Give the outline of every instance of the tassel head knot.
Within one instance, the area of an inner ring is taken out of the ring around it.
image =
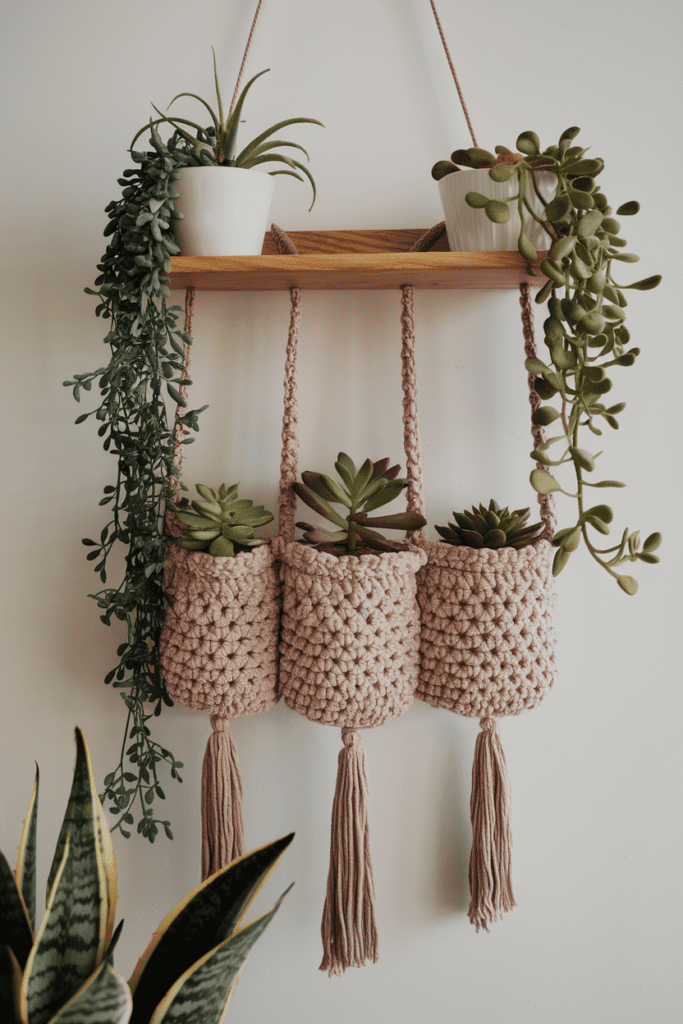
[[[358,730],[352,727],[344,727],[342,730],[342,741],[345,747],[349,748],[353,746],[359,746],[361,741]]]
[[[210,718],[212,729],[216,732],[224,732],[229,726],[229,719],[219,715],[212,715]]]

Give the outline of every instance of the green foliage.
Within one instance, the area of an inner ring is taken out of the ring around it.
[[[271,921],[281,902],[245,928],[239,924],[255,894],[293,838],[292,834],[247,854],[208,878],[188,895],[161,923],[128,984],[113,968],[113,953],[121,932],[121,925],[114,931],[117,882],[110,835],[96,791],[87,743],[77,728],[74,779],[48,882],[47,910],[35,939],[26,904],[35,901],[35,876],[29,881],[21,865],[35,861],[35,824],[38,776],[23,833],[16,876],[0,852],[0,1008],[3,1020],[29,1024],[128,1024],[177,1024],[188,1020],[220,1024],[239,972],[252,946]]]
[[[472,512],[452,513],[456,522],[445,527],[435,526],[437,531],[445,542],[452,545],[495,549],[505,547],[521,548],[537,539],[543,527],[542,523],[526,525],[530,514],[530,508],[516,510],[510,513],[508,508],[501,509],[495,500],[491,499],[487,508],[482,504],[472,507]]]
[[[374,463],[368,458],[358,470],[348,455],[340,451],[335,467],[343,485],[323,474],[307,471],[302,474],[302,481],[293,483],[293,490],[308,506],[339,528],[332,532],[300,522],[295,525],[304,530],[304,542],[324,551],[337,555],[351,554],[358,555],[369,552],[405,550],[406,543],[389,540],[372,527],[383,529],[398,529],[410,532],[425,526],[427,521],[418,513],[406,512],[386,516],[369,517],[368,513],[395,499],[407,485],[407,480],[397,478],[400,468],[397,464],[390,468],[388,458]],[[344,518],[329,503],[341,504],[349,512]]]
[[[174,436],[179,417],[167,414],[165,397],[184,408],[179,389],[190,382],[182,376],[186,347],[192,341],[180,328],[181,308],[168,305],[170,256],[179,251],[173,239],[175,185],[180,168],[195,160],[184,141],[176,136],[166,146],[153,131],[151,152],[132,154],[137,167],[123,171],[121,197],[105,207],[109,219],[104,234],[109,239],[94,288],[85,291],[97,297],[96,315],[109,322],[105,342],[110,352],[107,365],[64,382],[78,401],[97,384],[100,394],[100,406],[77,417],[76,424],[94,417],[104,449],[117,459],[113,483],[105,486],[100,506],[110,507],[110,518],[96,539],[83,539],[102,585],[108,582],[107,567],[119,544],[125,552],[124,579],[93,594],[105,626],[119,621],[126,625],[126,637],[117,649],[118,663],[106,676],[105,682],[120,690],[128,711],[119,765],[105,780],[105,794],[119,818],[114,826],[129,836],[125,826],[134,824],[133,808],[139,804],[138,831],[152,842],[162,826],[171,839],[170,823],[154,816],[154,799],[164,799],[157,770],[162,762],[169,766],[171,777],[180,782],[181,761],[151,739],[148,719],[160,713],[163,705],[172,705],[159,669],[158,642],[165,615],[164,578],[169,540],[164,531],[164,512],[173,495],[170,481],[178,474],[173,462]],[[202,410],[183,409],[184,432],[196,431]],[[189,435],[181,443],[192,443]]]
[[[184,92],[176,95],[169,104],[169,108],[180,97],[191,97],[203,105],[211,117],[212,125],[204,128],[195,122],[163,114],[156,106],[152,105],[159,115],[135,135],[130,148],[144,132],[161,123],[167,123],[173,126],[191,146],[199,164],[249,168],[269,162],[283,162],[290,170],[280,169],[268,172],[272,174],[286,174],[303,181],[297,170],[302,172],[310,182],[313,193],[312,209],[316,196],[316,188],[314,180],[307,167],[299,161],[277,151],[279,147],[297,148],[309,159],[308,153],[301,145],[283,140],[274,140],[270,137],[281,129],[294,124],[309,123],[323,126],[321,122],[311,118],[292,118],[281,121],[261,133],[237,154],[236,141],[245,98],[254,81],[270,69],[264,70],[253,77],[240,93],[232,113],[224,120],[223,106],[217,73],[215,52],[212,47],[217,107],[217,112],[202,98],[194,93]],[[196,132],[194,136],[184,130],[181,125],[189,126]]]
[[[579,445],[580,432],[586,427],[594,437],[602,437],[604,428],[619,429],[618,417],[626,405],[606,399],[613,386],[611,371],[633,366],[641,350],[629,346],[630,335],[626,326],[627,290],[648,291],[660,284],[661,276],[656,274],[630,284],[620,283],[615,264],[638,262],[638,255],[622,251],[626,245],[618,218],[638,214],[639,203],[629,200],[614,211],[596,180],[605,168],[603,159],[586,157],[587,150],[572,143],[580,131],[572,127],[561,134],[558,144],[542,150],[536,133],[524,131],[516,141],[521,155],[508,157],[511,162],[488,170],[492,180],[500,181],[501,166],[510,180],[516,176],[517,188],[502,202],[470,191],[465,198],[471,208],[481,208],[493,222],[502,222],[501,206],[516,204],[520,217],[519,251],[529,263],[539,256],[527,237],[526,224],[529,218],[540,223],[552,240],[550,251],[539,266],[546,279],[535,300],[539,304],[547,302],[548,316],[543,324],[548,360],[526,360],[527,371],[535,376],[534,387],[544,404],[532,416],[534,423],[545,426],[557,420],[563,432],[536,448],[530,456],[544,467],[531,472],[531,483],[538,493],[560,492],[577,500],[577,516],[573,524],[557,532],[553,542],[558,548],[552,569],[557,576],[582,540],[592,556],[617,582],[626,593],[635,594],[638,584],[632,577],[619,575],[614,569],[625,561],[658,562],[653,552],[662,538],[653,533],[641,548],[638,531],[625,531],[619,544],[603,549],[596,547],[589,529],[606,536],[614,514],[608,505],[587,507],[586,488],[624,487],[618,481],[589,479],[602,452],[595,453]],[[555,468],[570,463],[576,479],[576,490],[568,493],[554,475]],[[554,196],[548,201],[541,195],[536,177],[539,172],[554,174],[557,184]],[[454,152],[451,160],[464,166],[482,166],[479,149]],[[532,194],[542,203],[543,213],[539,215],[529,202]],[[495,147],[497,153],[510,154],[504,147]]]
[[[195,488],[204,500],[193,500],[190,504],[186,499],[174,508],[177,518],[189,528],[184,535],[175,539],[176,544],[190,551],[208,551],[210,555],[232,557],[236,553],[268,542],[254,536],[254,528],[273,522],[274,515],[262,506],[253,506],[253,501],[246,499],[237,500],[239,483],[228,488],[223,483],[217,492],[199,483]],[[190,506],[195,512],[186,511]]]

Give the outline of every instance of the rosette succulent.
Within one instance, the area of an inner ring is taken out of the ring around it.
[[[521,548],[537,540],[543,528],[543,523],[526,525],[530,514],[530,508],[519,509],[512,512],[506,507],[502,509],[492,498],[487,509],[483,504],[472,506],[472,512],[452,513],[455,522],[445,527],[435,527],[444,542],[456,546],[466,546],[474,548],[488,548],[495,549],[505,547]]]
[[[184,92],[178,94],[169,102],[169,107],[180,97],[190,97],[201,103],[209,113],[213,124],[205,128],[195,122],[163,113],[153,104],[154,110],[161,116],[151,121],[136,134],[131,144],[131,149],[138,138],[147,130],[154,132],[155,126],[162,123],[170,124],[191,144],[198,164],[248,168],[271,162],[281,162],[290,169],[279,169],[268,172],[272,175],[286,174],[303,181],[298,171],[302,172],[309,181],[313,191],[313,206],[316,196],[316,187],[313,177],[305,165],[289,156],[277,151],[280,146],[301,150],[309,160],[308,152],[299,144],[270,137],[280,130],[293,124],[308,123],[324,126],[318,120],[300,117],[283,120],[261,133],[239,152],[236,152],[237,135],[246,96],[253,83],[270,69],[261,71],[251,79],[240,93],[233,111],[225,118],[217,73],[215,52],[212,47],[217,109],[217,113],[206,100],[194,93]],[[191,136],[181,125],[190,126],[196,134]]]
[[[183,505],[174,506],[175,515],[187,529],[183,535],[175,539],[176,544],[190,551],[206,551],[213,556],[232,557],[236,553],[266,543],[266,539],[255,537],[254,528],[273,522],[274,515],[262,506],[254,506],[250,499],[238,499],[238,483],[228,487],[223,483],[217,491],[198,483],[195,488],[203,500],[193,500],[190,505],[194,512],[185,509]]]
[[[293,483],[293,490],[307,505],[338,528],[332,532],[300,521],[296,525],[304,531],[303,542],[335,555],[353,554],[358,555],[371,552],[404,550],[408,544],[387,539],[375,529],[395,529],[411,532],[426,525],[425,518],[417,513],[407,511],[390,515],[371,517],[369,513],[397,498],[407,485],[407,480],[398,478],[400,465],[389,467],[389,458],[374,462],[367,458],[358,470],[347,454],[340,452],[335,467],[343,484],[321,473],[307,471],[302,474],[302,481]],[[346,516],[338,513],[331,503],[340,504],[349,512]]]
[[[504,146],[495,146],[495,154],[481,149],[455,150],[450,161],[439,161],[431,171],[436,179],[460,169],[488,167],[491,180],[510,183],[510,195],[503,201],[470,191],[465,198],[470,208],[481,209],[495,224],[508,222],[512,203],[520,214],[519,252],[531,264],[539,255],[526,234],[529,217],[542,225],[549,237],[549,251],[539,265],[545,280],[534,301],[547,304],[548,315],[543,325],[547,357],[528,359],[525,366],[534,379],[534,389],[544,404],[531,415],[534,423],[544,426],[557,422],[560,431],[530,453],[538,466],[531,473],[531,484],[539,494],[559,492],[577,500],[577,516],[572,524],[556,533],[553,572],[558,575],[582,540],[593,557],[629,595],[637,592],[637,581],[614,570],[625,561],[658,562],[655,551],[662,539],[658,533],[650,534],[641,548],[639,532],[626,530],[618,545],[596,548],[590,529],[607,536],[614,512],[606,503],[587,507],[586,488],[624,487],[623,483],[611,479],[592,480],[598,457],[603,454],[582,447],[579,437],[582,427],[601,438],[604,428],[617,429],[625,404],[605,399],[613,386],[611,371],[633,366],[641,349],[629,346],[630,334],[626,324],[627,290],[648,291],[661,283],[660,274],[629,283],[621,283],[618,265],[636,263],[640,257],[625,250],[619,218],[638,214],[639,202],[627,201],[614,211],[597,180],[604,170],[604,160],[587,156],[587,150],[573,143],[580,130],[573,126],[562,133],[557,144],[544,149],[534,131],[525,131],[516,139],[517,155]],[[576,484],[567,491],[551,470],[566,464],[573,469]],[[536,175],[542,173],[556,177],[555,194],[548,200],[540,192]],[[528,200],[533,193],[543,206],[539,216]],[[551,446],[561,445],[552,458]]]

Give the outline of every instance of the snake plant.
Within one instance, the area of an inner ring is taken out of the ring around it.
[[[596,180],[605,168],[603,159],[587,156],[587,150],[573,143],[580,130],[573,126],[562,133],[557,144],[542,150],[538,135],[532,131],[521,132],[515,144],[520,153],[514,154],[505,146],[495,146],[495,154],[481,149],[456,150],[449,161],[438,161],[431,173],[437,179],[460,169],[488,167],[491,180],[511,183],[510,194],[503,200],[490,198],[477,192],[468,192],[464,199],[471,208],[480,209],[494,223],[507,223],[513,203],[521,216],[518,250],[529,264],[539,256],[525,231],[529,218],[538,222],[549,235],[549,251],[539,266],[545,279],[534,301],[541,304],[547,301],[548,315],[543,325],[547,357],[527,359],[526,370],[534,376],[534,389],[544,404],[531,415],[534,423],[545,426],[556,422],[561,431],[538,446],[530,455],[538,465],[531,473],[531,484],[539,494],[559,492],[577,501],[576,519],[555,534],[554,576],[559,574],[582,541],[595,561],[607,571],[627,594],[636,594],[638,584],[634,578],[614,571],[626,561],[656,563],[661,534],[651,533],[641,545],[640,532],[625,529],[619,542],[604,548],[595,546],[595,533],[607,536],[615,513],[607,503],[589,504],[587,488],[618,488],[626,485],[616,480],[591,478],[602,450],[596,453],[581,446],[580,431],[585,427],[596,437],[602,437],[604,427],[619,429],[618,417],[626,405],[606,398],[613,385],[611,373],[634,365],[641,349],[629,346],[630,334],[626,326],[627,290],[648,291],[659,285],[662,275],[653,275],[631,283],[622,283],[617,269],[620,263],[634,264],[640,257],[624,250],[626,244],[618,217],[633,216],[641,209],[637,201],[627,201],[614,210]],[[539,192],[537,174],[553,175],[556,181],[555,194],[548,200]],[[566,465],[573,469],[576,486],[567,491],[551,470]],[[534,193],[544,211],[539,215],[528,200]],[[551,458],[550,447],[560,443],[560,453]]]
[[[374,462],[367,458],[359,470],[347,454],[340,452],[335,467],[344,485],[321,473],[307,471],[302,474],[302,481],[292,485],[295,492],[307,505],[338,528],[332,532],[301,522],[295,524],[304,531],[303,541],[323,551],[337,555],[349,554],[358,555],[369,552],[405,550],[407,544],[387,539],[373,527],[411,532],[426,525],[426,519],[417,513],[407,511],[387,516],[369,517],[368,513],[395,499],[407,485],[407,480],[398,478],[399,464],[389,468],[389,458]],[[331,502],[341,504],[349,512],[344,518],[332,507]]]
[[[253,77],[240,93],[233,111],[225,119],[216,65],[215,52],[212,47],[217,111],[205,100],[193,92],[178,93],[169,104],[169,108],[178,98],[187,97],[195,99],[205,107],[211,118],[213,124],[205,129],[195,122],[163,113],[153,104],[154,109],[160,116],[138,131],[131,144],[131,150],[138,138],[145,132],[162,123],[169,123],[190,143],[200,164],[248,168],[271,162],[285,163],[289,169],[279,169],[268,172],[272,175],[287,174],[304,181],[296,171],[301,171],[310,182],[313,192],[312,209],[316,196],[316,187],[313,177],[305,165],[291,157],[276,151],[281,147],[298,149],[309,159],[307,151],[299,144],[270,137],[280,130],[293,124],[308,123],[324,126],[316,119],[297,117],[281,121],[261,133],[239,152],[236,152],[237,136],[245,98],[253,83],[270,69],[265,69]],[[181,125],[190,126],[196,134],[191,136]]]
[[[0,852],[0,1020],[12,1024],[175,1024],[192,1021],[220,1024],[240,970],[250,950],[276,912],[283,897],[269,911],[243,928],[239,922],[256,892],[293,838],[292,834],[243,856],[202,882],[163,919],[128,983],[113,968],[113,955],[122,927],[114,928],[117,882],[110,834],[94,784],[88,748],[83,734],[76,728],[76,761],[73,783],[47,884],[47,911],[36,933],[36,831],[39,776],[36,780],[21,838],[16,874]]]

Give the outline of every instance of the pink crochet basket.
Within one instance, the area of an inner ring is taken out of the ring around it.
[[[505,757],[496,728],[496,718],[536,707],[552,687],[557,674],[554,620],[555,590],[552,574],[552,539],[555,527],[553,496],[538,497],[544,528],[539,540],[522,548],[480,549],[448,545],[442,542],[424,542],[429,561],[418,573],[418,600],[421,611],[421,667],[416,696],[434,706],[479,719],[481,726],[475,749],[471,803],[473,842],[469,870],[471,897],[469,916],[478,931],[515,906],[510,875],[511,840],[508,780]],[[526,359],[536,354],[528,283],[520,286]],[[528,380],[532,412],[541,404],[530,373]],[[545,440],[543,427],[531,424],[535,448]]]
[[[288,706],[313,721],[343,729],[332,817],[330,866],[322,927],[324,953],[321,968],[335,974],[377,958],[377,935],[374,917],[374,891],[369,846],[365,761],[358,730],[376,727],[402,714],[411,705],[418,680],[420,631],[416,573],[426,561],[426,553],[415,544],[400,552],[337,556],[295,542],[296,497],[291,487],[298,475],[296,375],[301,293],[294,287],[286,366],[278,546],[283,582],[283,596],[278,690]],[[404,445],[407,457],[408,509],[420,512],[414,501],[416,461],[411,425],[404,415]],[[292,251],[291,242],[273,229],[282,252]]]
[[[280,578],[271,542],[231,557],[216,557],[204,552],[189,551],[171,543],[165,587],[170,601],[159,644],[161,670],[170,696],[188,707],[210,713],[212,729],[203,762],[201,804],[202,826],[202,880],[244,853],[242,785],[236,748],[229,729],[229,718],[265,712],[278,701],[277,678],[280,613]],[[190,335],[195,290],[189,288],[186,303],[186,333]],[[184,529],[175,516],[169,512],[166,526],[171,536],[178,536]],[[180,470],[182,425],[179,420],[174,462]]]

